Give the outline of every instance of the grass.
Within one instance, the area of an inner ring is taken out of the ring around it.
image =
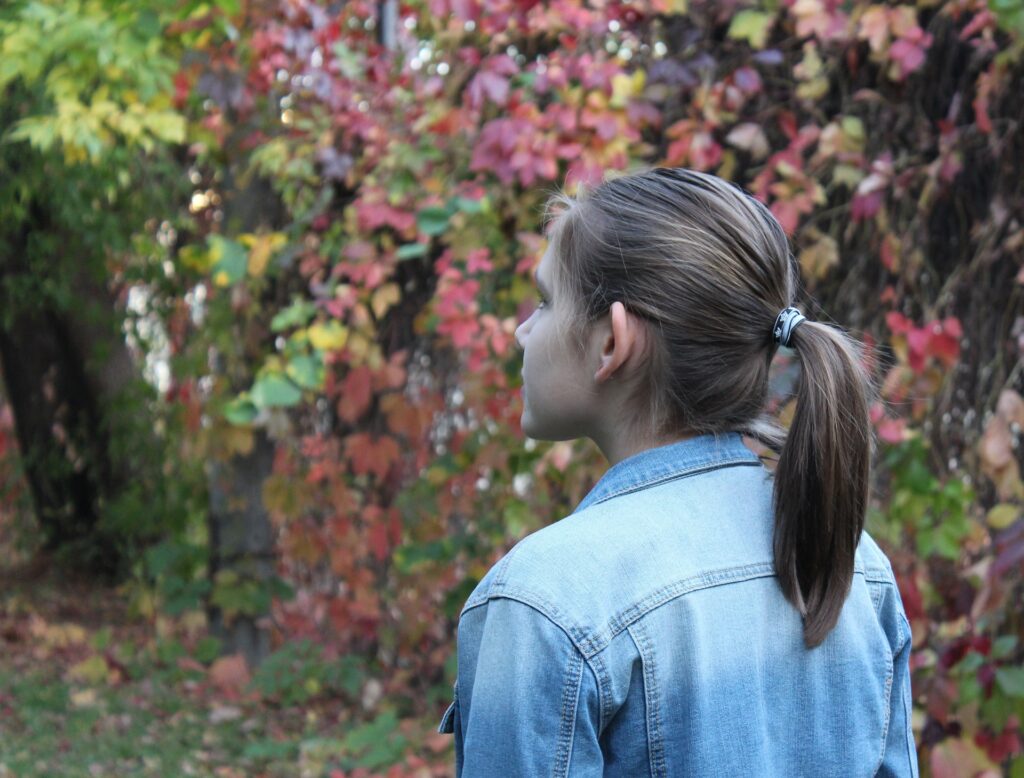
[[[364,681],[357,662],[329,662],[310,645],[285,644],[250,680],[214,670],[215,649],[197,619],[151,621],[130,616],[123,592],[54,581],[52,577],[20,572],[0,575],[0,776],[83,776],[214,776],[221,778],[248,776],[324,776],[328,778],[423,777],[450,775],[452,770],[451,737],[436,734],[434,717],[401,719],[385,697],[369,712],[354,702]]]

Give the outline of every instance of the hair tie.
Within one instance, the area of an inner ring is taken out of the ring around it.
[[[777,316],[773,330],[773,337],[775,343],[784,347],[789,347],[792,333],[802,322],[806,321],[806,317],[795,307],[786,307]]]

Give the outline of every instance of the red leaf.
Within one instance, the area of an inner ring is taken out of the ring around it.
[[[341,394],[337,404],[338,413],[346,422],[353,423],[359,419],[368,408],[372,399],[372,382],[373,374],[370,368],[366,366],[358,366],[350,370],[342,383]]]
[[[375,474],[381,480],[386,478],[391,468],[398,460],[401,452],[396,440],[389,436],[383,436],[375,440],[368,433],[356,433],[345,439],[345,455],[357,475]]]
[[[370,548],[374,555],[379,561],[383,561],[387,558],[389,553],[388,530],[385,524],[378,521],[374,523],[369,527],[368,534],[368,541]]]

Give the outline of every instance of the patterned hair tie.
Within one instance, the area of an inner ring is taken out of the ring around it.
[[[795,307],[786,307],[778,315],[773,330],[773,337],[775,343],[784,347],[789,347],[792,333],[802,322],[806,321],[806,317]]]

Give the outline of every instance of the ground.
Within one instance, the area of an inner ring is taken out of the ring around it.
[[[236,657],[217,657],[217,643],[206,636],[200,613],[173,618],[138,614],[138,592],[125,587],[115,589],[60,577],[44,562],[0,571],[0,776],[236,776],[423,777],[451,775],[451,736],[436,734],[436,720],[399,719],[384,700],[374,711],[354,713],[331,690],[359,680],[345,677],[344,663],[325,663],[310,645],[285,646],[254,674]]]

